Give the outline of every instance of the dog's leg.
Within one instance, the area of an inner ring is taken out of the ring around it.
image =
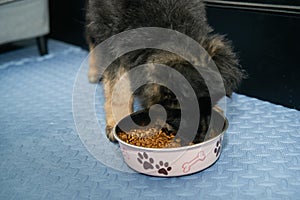
[[[133,102],[134,100],[130,86],[129,80],[122,80],[121,88],[118,89],[117,92],[114,92],[116,83],[121,77],[124,73],[123,69],[120,67],[117,72],[116,70],[117,77],[112,78],[111,76],[104,76],[103,80],[105,96],[105,101],[106,123],[106,132],[107,136],[111,141],[115,141],[112,130],[116,123],[124,117],[133,112]],[[127,103],[124,98],[124,97],[132,96],[131,97]]]
[[[106,134],[110,141],[115,141],[115,139],[113,135],[112,130],[115,124],[115,121],[113,116],[112,105],[112,95],[113,85],[114,85],[110,79],[106,80],[105,77],[103,82],[104,86],[105,102],[104,106],[106,115]]]
[[[98,83],[100,81],[100,77],[99,66],[97,64],[97,55],[99,56],[94,49],[93,45],[90,44],[89,47],[90,52],[89,57],[89,67],[88,78],[91,83]]]

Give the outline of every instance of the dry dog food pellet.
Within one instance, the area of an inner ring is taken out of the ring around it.
[[[133,130],[129,132],[125,133],[126,132],[120,132],[118,135],[120,139],[127,143],[137,146],[145,147],[150,148],[170,148],[181,147],[181,142],[180,138],[175,138],[176,132],[172,132],[168,130],[165,128],[159,129],[161,130],[154,128],[149,128],[151,129],[143,130]]]

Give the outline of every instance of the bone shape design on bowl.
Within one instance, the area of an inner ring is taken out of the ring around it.
[[[196,155],[197,156],[190,161],[186,162],[182,165],[182,168],[184,173],[188,173],[191,169],[191,167],[200,161],[204,161],[206,159],[206,155],[205,155],[204,151],[201,151]]]

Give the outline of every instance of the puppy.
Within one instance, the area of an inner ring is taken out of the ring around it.
[[[105,96],[106,128],[107,137],[112,141],[114,141],[112,130],[115,124],[112,112],[112,106],[119,106],[117,105],[112,105],[112,91],[116,83],[124,73],[129,71],[138,65],[156,63],[164,64],[180,72],[189,82],[194,90],[197,97],[201,115],[198,132],[193,142],[200,142],[204,140],[211,113],[211,109],[221,97],[217,99],[212,100],[204,80],[191,64],[179,56],[166,51],[154,49],[142,49],[125,54],[119,58],[99,77],[99,67],[96,61],[103,58],[92,51],[97,45],[114,35],[124,31],[144,27],[159,27],[174,30],[184,34],[198,42],[208,53],[215,63],[223,79],[226,95],[229,96],[236,90],[240,82],[244,78],[244,73],[240,66],[236,55],[233,51],[229,41],[220,35],[212,33],[213,29],[207,23],[205,8],[204,3],[200,0],[95,0],[89,0],[87,4],[86,23],[86,32],[87,40],[91,52],[90,57],[90,61],[89,78],[90,82],[96,83],[101,79],[103,83]],[[159,104],[163,106],[167,109],[172,108],[180,108],[178,100],[172,91],[168,88],[157,84],[147,84],[135,91],[131,91],[131,87],[125,88],[123,92],[134,94],[139,100],[142,107],[149,108],[155,104]],[[129,106],[132,113],[133,98]],[[149,67],[149,75],[153,68]],[[147,79],[151,82],[151,75]]]

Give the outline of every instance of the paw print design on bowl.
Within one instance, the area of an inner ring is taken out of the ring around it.
[[[161,174],[168,175],[168,172],[172,170],[172,167],[170,167],[168,162],[165,162],[165,163],[162,161],[161,161],[157,164],[156,165],[156,169],[158,169],[158,173]]]
[[[214,152],[216,155],[216,157],[218,157],[221,151],[222,145],[221,146],[222,142],[222,137],[220,137],[220,138],[217,142],[215,146],[216,146],[214,150]]]
[[[140,151],[137,155],[138,155],[137,160],[143,167],[146,170],[152,170],[152,168],[155,172],[157,169],[157,173],[160,174],[167,176],[172,169],[168,162],[160,161],[160,162],[155,164],[155,162],[153,158],[149,156],[146,152],[141,153]]]
[[[137,159],[140,164],[142,164],[144,169],[146,170],[150,169],[154,169],[154,159],[149,157],[147,153],[143,152],[145,153],[138,153],[138,157]]]

